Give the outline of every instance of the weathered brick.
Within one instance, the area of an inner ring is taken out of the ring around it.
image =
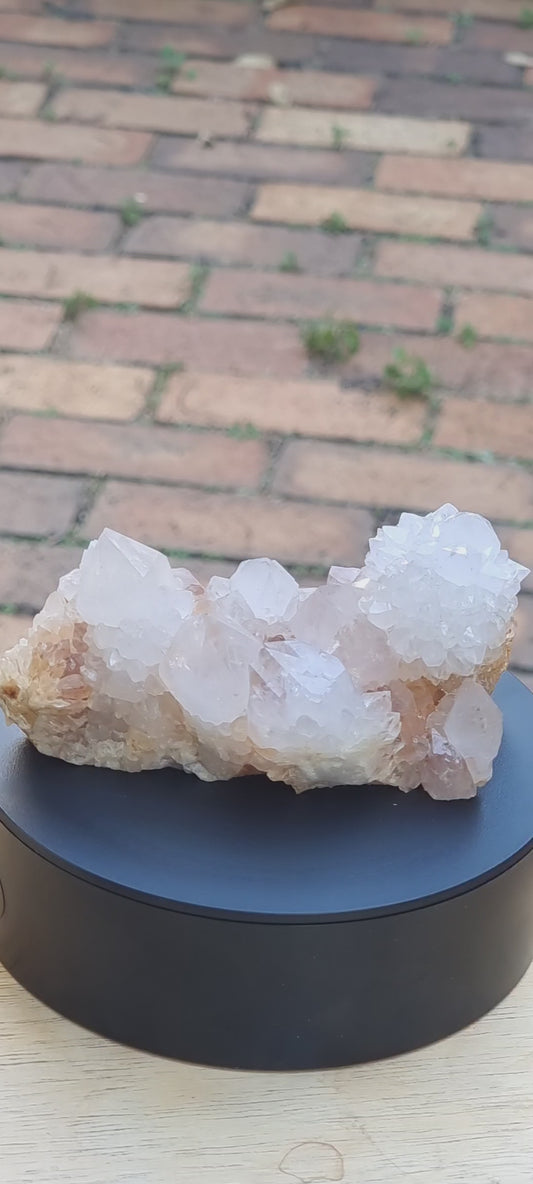
[[[447,397],[443,403],[433,439],[433,443],[438,447],[455,448],[468,452],[493,452],[503,456],[533,459],[533,408],[529,406],[488,403],[479,400],[469,401],[463,399]]]
[[[452,41],[453,26],[449,20],[421,16],[414,25],[413,19],[384,12],[354,11],[346,8],[318,7],[299,4],[293,7],[281,8],[272,15],[268,21],[270,28],[287,31],[300,31],[331,36],[378,41],[408,42],[414,38],[414,27],[416,31],[416,40],[422,43],[442,45]]]
[[[0,475],[0,531],[18,535],[28,536],[49,535],[62,535],[72,526],[83,498],[84,484],[80,480],[61,476],[55,477],[3,471]]]
[[[351,228],[383,232],[424,235],[435,237],[463,240],[473,239],[476,225],[481,213],[481,204],[473,202],[459,202],[443,199],[385,194],[370,190],[353,190],[321,186],[305,186],[278,184],[266,184],[260,187],[252,213],[253,218],[260,221],[286,222],[303,225],[320,225],[333,213],[340,214]]]
[[[261,324],[254,320],[223,321],[182,317],[171,318],[167,316],[145,313],[134,316],[112,312],[98,311],[88,313],[74,326],[64,347],[70,357],[144,362],[159,365],[178,362],[195,370],[226,373],[275,375],[283,378],[298,377],[305,371],[306,359],[297,328],[289,325]]]
[[[442,292],[438,289],[402,287],[400,292],[398,285],[359,280],[316,278],[283,274],[221,270],[213,272],[208,280],[201,302],[201,307],[204,311],[226,315],[271,317],[293,319],[329,317],[360,320],[363,324],[388,325],[414,329],[430,329],[434,327],[442,299]]]
[[[512,559],[530,568],[530,575],[526,577],[522,584],[522,588],[529,591],[533,591],[533,530],[529,529],[505,527],[500,529],[498,533],[502,546],[507,549]]]
[[[456,318],[459,325],[470,324],[484,337],[510,337],[528,340],[533,340],[533,299],[521,296],[494,295],[476,294],[472,293],[458,297],[456,308]]]
[[[0,543],[0,603],[20,605],[36,612],[41,608],[48,594],[55,589],[61,576],[78,566],[81,555],[81,548],[68,546],[62,547],[43,544],[35,544],[2,539]]]
[[[274,66],[265,68],[240,66],[234,63],[193,60],[190,69],[179,71],[171,87],[174,93],[259,101],[269,101],[279,94],[287,105],[300,104],[311,107],[328,105],[348,110],[369,108],[376,88],[376,80],[364,75],[339,74],[310,70],[290,70],[278,69]]]
[[[18,415],[5,427],[0,440],[0,463],[12,467],[76,474],[104,475],[227,488],[257,488],[266,472],[269,455],[265,444],[257,440],[238,440],[216,432],[181,431],[152,426],[104,424],[63,419],[38,419],[32,416]]]
[[[0,161],[0,196],[4,197],[13,195],[17,190],[25,172],[25,166],[21,163],[13,161]]]
[[[227,555],[235,559],[268,555],[285,562],[313,564],[350,563],[362,558],[373,527],[371,517],[366,511],[308,505],[304,503],[177,489],[159,486],[109,482],[82,529],[87,538],[95,537],[106,525],[153,545],[218,554],[222,547]]]
[[[450,337],[436,337],[409,335],[367,333],[362,332],[360,350],[346,367],[346,373],[356,382],[381,376],[384,366],[392,361],[395,350],[401,349],[424,360],[434,375],[436,385],[446,388],[459,390],[469,397],[514,401],[530,397],[533,392],[533,349],[527,346],[479,342],[474,349],[467,349]]]
[[[514,127],[483,126],[478,130],[477,143],[477,149],[480,156],[492,158],[499,160],[520,160],[533,162],[533,139],[529,129]]]
[[[180,24],[178,28],[175,24],[146,22],[139,18],[137,22],[129,21],[121,26],[121,45],[124,50],[145,53],[159,52],[166,46],[188,55],[206,58],[223,59],[233,58],[250,47],[246,35],[247,29],[231,29],[227,26]],[[257,29],[251,31],[253,35],[252,49],[257,53]]]
[[[524,74],[524,84],[529,87],[533,87],[533,68],[529,68],[531,69],[526,70]]]
[[[364,450],[347,444],[311,443],[301,441],[288,444],[279,460],[274,485],[275,491],[292,495],[357,503],[361,505],[427,511],[451,499],[458,508],[477,512],[497,519],[523,521],[533,517],[533,475],[509,466],[498,466],[439,459],[432,455],[418,455],[379,450]]]
[[[415,400],[401,402],[393,395],[342,388],[333,381],[284,382],[183,372],[172,376],[162,399],[157,418],[164,422],[223,427],[250,423],[260,431],[397,444],[415,443],[420,439],[425,420],[425,407]]]
[[[475,20],[463,33],[462,43],[468,49],[482,49],[488,51],[533,53],[533,31],[519,28],[516,23],[496,24]]]
[[[483,201],[520,202],[533,202],[533,166],[467,158],[461,159],[417,158],[407,155],[395,155],[382,158],[378,166],[375,182],[378,189],[423,193],[452,197],[475,198]]]
[[[533,295],[533,260],[527,255],[502,254],[481,249],[383,241],[378,246],[374,269],[376,276],[394,277],[431,284],[441,284],[471,288],[485,288],[511,291]]]
[[[187,297],[190,285],[188,265],[178,263],[65,253],[4,250],[0,249],[0,290],[11,295],[65,298],[80,290],[103,302],[132,302],[160,308],[178,308]]]
[[[533,596],[520,596],[516,624],[516,633],[513,645],[512,657],[513,663],[520,667],[533,667]]]
[[[182,98],[107,90],[74,88],[60,91],[52,101],[50,106],[59,119],[78,119],[83,122],[98,122],[109,128],[128,128],[195,135],[216,135],[241,136],[246,134],[248,125],[247,109],[240,103],[190,98]]]
[[[527,207],[505,206],[491,206],[492,227],[491,232],[496,244],[529,249],[533,248],[533,210]]]
[[[522,0],[468,0],[466,8],[469,15],[474,16],[486,17],[495,20],[507,21],[519,18],[524,8]],[[393,9],[399,9],[404,12],[418,12],[423,8],[424,12],[439,13],[449,13],[449,6],[446,0],[387,0],[388,8]]]
[[[531,119],[533,104],[526,90],[483,85],[478,87],[465,84],[451,85],[445,82],[423,81],[419,79],[400,78],[388,80],[381,88],[379,98],[379,109],[394,113],[400,111],[407,116],[425,115],[429,118],[459,118],[497,123],[524,123]]]
[[[40,17],[13,13],[0,14],[0,39],[7,41],[30,42],[40,44],[86,48],[108,45],[114,37],[116,25],[108,21],[94,21],[62,20],[55,17]]]
[[[61,318],[61,309],[49,303],[2,299],[0,303],[0,349],[42,350],[48,347],[59,325]]]
[[[320,231],[255,226],[244,222],[210,222],[199,219],[175,218],[159,216],[142,220],[127,237],[123,248],[127,253],[189,258],[216,263],[252,265],[277,269],[288,254],[294,254],[301,270],[320,275],[332,275],[352,273],[361,239],[357,234],[346,234],[335,240]]]
[[[321,37],[316,58],[322,69],[364,73],[381,77],[388,75],[428,76],[450,80],[450,74],[456,80],[507,85],[521,85],[521,71],[504,60],[503,54],[498,52],[474,53],[464,47],[464,42],[443,48],[415,45],[408,46],[371,42],[330,39],[326,41]],[[282,61],[289,55],[291,47],[287,44],[285,53],[279,51],[275,60]]]
[[[23,243],[46,247],[75,248],[82,250],[103,250],[108,247],[121,228],[117,217],[111,214],[67,209],[50,206],[0,202],[0,237],[4,244]]]
[[[0,116],[14,117],[12,116],[30,117],[36,114],[44,99],[46,92],[46,87],[42,84],[30,82],[16,82],[0,80]]]
[[[93,205],[116,208],[138,194],[142,199],[143,212],[166,211],[174,213],[194,213],[197,217],[216,215],[224,217],[236,214],[245,204],[252,189],[247,184],[237,180],[190,176],[174,176],[161,172],[153,172],[140,169],[100,168],[39,164],[32,168],[22,184],[20,194],[24,197],[76,206]]]
[[[78,49],[74,53],[70,50],[40,45],[6,43],[0,44],[0,68],[12,71],[18,77],[36,77],[40,79],[53,70],[59,79],[82,83],[88,82],[111,86],[149,87],[153,84],[158,67],[153,57],[134,53],[128,54],[110,51],[99,53],[93,50],[86,51]]]
[[[333,152],[326,150],[299,148],[297,153],[290,147],[278,147],[246,142],[216,141],[207,150],[202,144],[186,139],[166,137],[155,146],[154,157],[155,163],[166,167],[203,173],[260,179],[281,179],[357,185],[367,183],[372,177],[375,157],[368,153],[347,151]],[[179,180],[168,179],[173,184],[185,180],[180,174]]]
[[[242,26],[248,23],[252,14],[251,6],[238,0],[195,0],[192,10],[190,0],[152,0],[148,9],[144,0],[90,0],[86,0],[85,7],[98,16],[109,16],[131,20],[155,22],[184,22],[192,20],[196,24],[218,24],[234,27]]]
[[[0,154],[7,157],[53,160],[78,160],[91,164],[129,165],[139,163],[151,143],[151,137],[145,132],[111,130],[102,128],[92,128],[73,124],[65,125],[18,119],[2,119],[0,123]]]
[[[468,123],[461,121],[434,121],[396,116],[369,114],[350,114],[340,111],[311,110],[294,107],[290,108],[269,108],[263,111],[255,135],[256,140],[272,143],[322,147],[333,146],[334,126],[343,127],[345,147],[385,152],[404,151],[418,154],[458,156],[467,146],[471,129]]]
[[[18,614],[10,614],[2,613],[0,616],[0,653],[3,653],[14,646],[29,630],[31,623],[31,617]]]
[[[34,358],[27,356],[1,354],[0,359],[0,407],[30,411],[52,411],[84,418],[111,420],[128,420],[140,413],[144,407],[145,399],[154,381],[153,372],[136,367],[109,366],[67,362],[53,358]]]

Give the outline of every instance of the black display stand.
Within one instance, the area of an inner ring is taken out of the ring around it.
[[[290,789],[253,777],[212,785],[171,770],[136,775],[72,766],[39,755],[14,727],[0,729],[0,759],[0,960],[25,987],[60,1013],[97,1032],[142,1049],[198,1063],[253,1069],[306,1069],[342,1065],[388,1056],[437,1040],[483,1015],[517,983],[533,957],[533,697],[517,679],[505,674],[494,695],[504,711],[505,735],[492,780],[475,800],[439,803],[418,790],[406,795],[384,787],[317,790],[298,796]]]

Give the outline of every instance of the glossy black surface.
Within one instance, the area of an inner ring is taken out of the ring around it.
[[[62,867],[119,892],[189,912],[255,920],[316,921],[339,920],[393,912],[457,894],[491,877],[523,856],[533,844],[533,696],[518,680],[506,673],[494,694],[504,713],[504,739],[491,782],[471,801],[435,802],[420,790],[405,794],[385,787],[345,787],[296,795],[290,788],[255,777],[210,785],[173,769],[135,775],[69,765],[38,754],[14,728],[0,728],[0,821],[28,845]]]

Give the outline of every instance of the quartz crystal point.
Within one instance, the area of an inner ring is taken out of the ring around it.
[[[421,785],[433,798],[469,798],[489,780],[502,735],[501,713],[489,695],[508,661],[518,589],[528,570],[510,559],[487,520],[447,505],[426,516],[403,513],[397,525],[379,528],[361,569],[333,567],[324,586],[303,589],[278,562],[266,559],[246,560],[229,579],[213,577],[204,589],[187,569],[172,569],[165,555],[107,529],[85,551],[79,568],[63,578],[36,617],[29,634],[0,660],[0,699],[7,718],[20,726],[39,750],[77,764],[86,763],[133,771],[168,766],[181,767],[209,781],[257,772],[301,790],[321,786],[386,783],[407,791]]]

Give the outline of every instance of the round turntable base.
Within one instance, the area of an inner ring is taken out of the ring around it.
[[[517,983],[533,956],[533,697],[517,679],[505,674],[494,695],[504,712],[504,739],[491,782],[471,801],[435,802],[420,790],[405,794],[384,787],[343,787],[297,795],[291,789],[254,777],[210,785],[173,770],[131,775],[70,765],[39,755],[14,727],[0,730],[0,915],[0,961],[33,994],[70,1019],[111,1038],[156,1053],[200,1063],[251,1069],[307,1069],[342,1065],[388,1056],[437,1040],[483,1015]]]

